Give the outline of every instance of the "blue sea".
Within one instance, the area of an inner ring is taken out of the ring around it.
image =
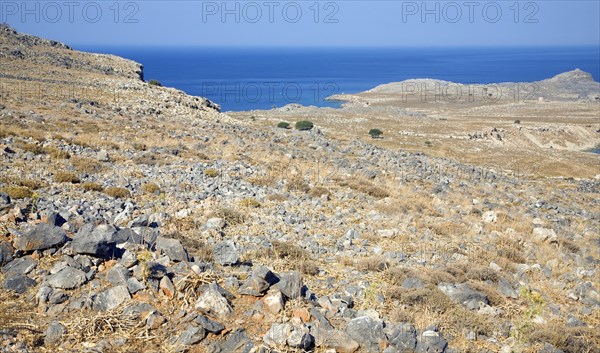
[[[415,78],[431,78],[463,83],[523,82],[542,80],[563,72],[578,68],[591,73],[597,82],[600,78],[600,47],[539,47],[533,48],[511,47],[443,48],[202,48],[148,47],[143,48],[127,47],[89,47],[76,49],[113,54],[134,60],[143,64],[146,80],[156,79],[166,86],[178,88],[191,95],[204,96],[221,105],[223,111],[239,111],[279,107],[292,103],[306,105],[338,107],[340,102],[326,102],[325,98],[333,94],[365,91],[381,84]]]

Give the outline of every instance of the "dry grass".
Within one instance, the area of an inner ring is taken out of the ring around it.
[[[33,192],[30,188],[22,186],[8,186],[1,189],[0,188],[0,192],[3,192],[7,194],[12,199],[21,199],[28,198],[32,197],[33,193]]]
[[[203,170],[205,171],[202,173],[208,177],[214,178],[220,175],[220,172],[218,170],[210,168],[210,169]]]
[[[75,173],[71,172],[61,171],[63,172],[57,172],[54,176],[54,180],[59,183],[78,183],[81,181]]]
[[[92,174],[100,172],[104,169],[102,163],[96,160],[90,158],[84,157],[74,157],[70,159],[72,165],[77,171]]]
[[[266,196],[266,199],[270,201],[278,202],[282,202],[288,200],[287,196],[283,194],[277,193],[273,193],[275,194],[270,194]]]
[[[81,184],[81,187],[86,191],[103,191],[103,187],[99,184],[92,182],[85,182]]]
[[[270,175],[258,175],[260,176],[256,176],[248,178],[247,181],[253,185],[258,186],[266,187],[269,186],[273,186],[275,183],[275,179]]]
[[[359,259],[354,262],[354,267],[360,271],[367,272],[379,272],[384,271],[389,268],[389,263],[381,256],[372,256],[368,257]]]
[[[136,164],[140,165],[159,166],[164,165],[166,164],[166,160],[165,156],[159,154],[147,153],[142,156],[137,157],[133,160]]]
[[[33,190],[42,188],[46,186],[46,184],[40,180],[30,179],[24,179],[19,177],[11,176],[0,176],[0,182],[7,185],[15,186],[19,186],[26,187]]]
[[[325,196],[329,197],[331,194],[331,193],[327,188],[319,186],[316,186],[309,190],[308,194],[313,197],[317,197]]]
[[[270,248],[264,248],[244,255],[244,261],[268,260],[266,261],[271,264],[274,260],[282,260],[291,269],[297,270],[307,275],[317,275],[319,272],[319,268],[308,251],[292,243],[283,241],[271,241],[272,247]]]
[[[69,153],[55,147],[44,147],[44,152],[52,157],[52,159],[68,159],[71,157]]]
[[[145,321],[134,315],[123,315],[122,309],[118,308],[113,310],[105,312],[98,312],[91,315],[79,315],[73,318],[71,322],[66,322],[68,340],[73,341],[77,343],[95,341],[100,341],[101,339],[118,336],[129,338],[128,346],[131,347],[132,341],[148,341],[155,338],[145,326]]]
[[[339,183],[337,184],[343,187],[348,187],[356,191],[372,196],[376,198],[382,198],[389,197],[390,193],[385,189],[372,183],[371,182],[361,178],[349,178],[343,179],[339,178],[335,180]]]
[[[561,323],[553,322],[537,327],[529,333],[528,338],[529,342],[533,343],[537,342],[542,343],[547,342],[566,353],[591,353],[600,351],[600,334],[595,328],[581,327],[567,327]]]
[[[14,142],[14,147],[21,149],[26,152],[30,152],[36,155],[43,154],[44,150],[41,145],[39,145],[35,143],[29,143],[22,141],[18,140]]]
[[[120,187],[109,187],[104,190],[104,193],[112,197],[117,198],[128,198],[132,195],[128,189]]]
[[[239,202],[240,206],[250,208],[257,208],[261,207],[261,203],[254,198],[248,197],[250,198],[245,198],[243,199]]]
[[[155,183],[146,183],[141,185],[141,189],[144,193],[149,194],[159,194],[161,191],[160,187]]]
[[[286,181],[286,188],[288,191],[307,192],[311,189],[310,188],[306,181],[300,177],[295,177]]]
[[[224,207],[220,207],[213,211],[209,214],[209,218],[217,217],[218,218],[222,218],[226,224],[231,225],[236,225],[245,222],[246,216],[240,212],[236,210],[229,208]]]

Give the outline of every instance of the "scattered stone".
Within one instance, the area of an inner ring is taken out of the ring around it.
[[[347,324],[346,333],[359,344],[362,349],[366,352],[373,352],[371,353],[381,352],[386,341],[386,338],[383,330],[384,326],[383,321],[366,316],[362,316],[352,320]]]
[[[411,352],[415,349],[417,342],[417,333],[414,325],[407,323],[400,324],[396,324],[386,327],[385,330],[386,336],[390,344],[395,348],[397,352],[401,353],[406,352]]]
[[[484,293],[475,290],[470,287],[465,283],[459,284],[451,284],[442,282],[438,284],[438,288],[454,302],[459,303],[471,310],[476,310],[480,308],[482,304],[485,305],[489,305],[489,301],[487,297]]]
[[[203,340],[206,336],[206,332],[204,328],[200,327],[190,324],[188,324],[183,332],[179,336],[177,340],[178,345],[186,346],[190,346],[195,344]]]
[[[168,276],[165,276],[160,280],[159,287],[161,291],[167,298],[172,299],[174,298],[175,292],[175,287],[174,285]]]
[[[50,286],[54,288],[69,289],[74,289],[79,287],[84,284],[87,280],[85,272],[71,267],[67,266],[55,274],[50,276],[47,281]]]
[[[133,294],[137,293],[137,292],[146,288],[147,287],[136,278],[132,277],[127,280],[127,288],[130,293]]]
[[[284,299],[282,294],[279,290],[275,289],[270,291],[263,299],[264,305],[268,312],[275,315],[279,313],[283,309],[284,305]]]
[[[326,349],[332,349],[339,353],[353,353],[359,349],[359,344],[346,333],[342,331],[331,329],[325,329],[320,326],[315,326],[310,330],[315,340],[315,342],[318,347],[322,347]]]
[[[436,331],[432,330],[426,330],[421,334],[415,351],[419,353],[444,353],[448,345],[447,341]]]
[[[300,272],[294,271],[293,272],[285,273],[279,275],[279,282],[276,283],[277,288],[288,298],[293,299],[299,298],[302,294],[303,283],[302,276]]]
[[[217,287],[216,283],[211,283],[208,288],[198,299],[194,307],[199,310],[199,311],[208,315],[214,316],[220,319],[227,319],[228,317],[233,311],[227,300],[220,292]]]
[[[65,231],[61,228],[45,223],[40,223],[32,230],[15,239],[15,247],[19,250],[25,251],[42,250],[63,245],[68,240]]]
[[[223,266],[230,266],[237,265],[240,260],[240,255],[234,242],[228,240],[226,241],[222,241],[216,244],[213,248],[213,255],[215,262]]]
[[[498,288],[501,294],[502,294],[506,297],[515,299],[518,298],[518,294],[513,287],[507,280],[502,277],[500,277],[498,281]]]
[[[48,327],[45,332],[44,337],[44,345],[53,345],[61,341],[63,335],[67,333],[67,330],[65,326],[59,322],[52,322]]]
[[[225,326],[220,323],[210,319],[205,316],[201,315],[198,315],[194,320],[195,322],[209,332],[213,333],[218,334],[225,329]]]
[[[16,275],[16,276],[5,278],[2,284],[3,289],[8,291],[12,291],[18,294],[21,294],[27,291],[31,287],[36,285],[36,281],[24,275]]]
[[[113,226],[107,225],[100,225],[94,229],[91,224],[87,224],[81,228],[71,243],[71,246],[74,252],[81,254],[87,254],[99,257],[106,258],[113,257],[116,253],[117,231]]]
[[[0,266],[2,266],[7,263],[13,260],[13,256],[12,255],[14,251],[13,247],[12,246],[9,242],[5,242],[3,241],[1,242],[0,243]]]
[[[25,275],[31,272],[37,266],[37,262],[30,256],[18,258],[6,264],[2,269],[3,274],[8,277],[18,275]]]
[[[268,331],[263,338],[263,341],[268,345],[274,347],[285,346],[292,330],[292,324],[288,323],[273,323]]]
[[[538,227],[533,229],[533,237],[536,241],[541,242],[545,242],[554,243],[558,242],[558,238],[554,230],[553,229],[543,228]]]
[[[170,260],[179,262],[182,261],[189,261],[188,255],[186,251],[180,241],[176,239],[171,239],[162,237],[158,237],[156,241],[156,248],[161,251],[168,256]]]
[[[131,298],[130,294],[125,285],[121,285],[119,286],[113,287],[99,293],[93,297],[93,304],[92,306],[94,310],[102,311],[106,311],[111,310],[116,308],[123,303]]]
[[[417,278],[406,278],[402,283],[402,287],[405,289],[416,289],[423,288],[424,286],[423,282],[419,279]]]

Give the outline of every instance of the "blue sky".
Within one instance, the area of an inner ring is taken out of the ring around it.
[[[600,45],[600,1],[435,1],[226,1],[168,1],[156,0],[134,1],[121,0],[83,1],[19,1],[0,0],[0,22],[6,22],[20,31],[61,41],[74,46],[103,46],[107,45],[140,46],[154,45],[163,46],[390,46],[537,46],[560,45]]]

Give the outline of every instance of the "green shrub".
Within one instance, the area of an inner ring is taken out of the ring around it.
[[[375,128],[368,131],[369,135],[373,138],[379,138],[383,135],[383,131],[382,131],[379,129]]]
[[[514,124],[521,124],[521,121],[518,119],[514,121]]]
[[[290,124],[287,122],[282,122],[284,121],[280,122],[277,125],[278,128],[289,129]]]
[[[149,84],[155,86],[162,87],[162,84],[157,80],[153,79],[148,82]]]
[[[428,147],[431,147],[432,146],[432,142],[430,141],[425,141],[425,145]]]
[[[295,128],[298,130],[302,131],[306,131],[311,130],[314,126],[314,124],[310,121],[298,121],[297,123],[296,121]]]

